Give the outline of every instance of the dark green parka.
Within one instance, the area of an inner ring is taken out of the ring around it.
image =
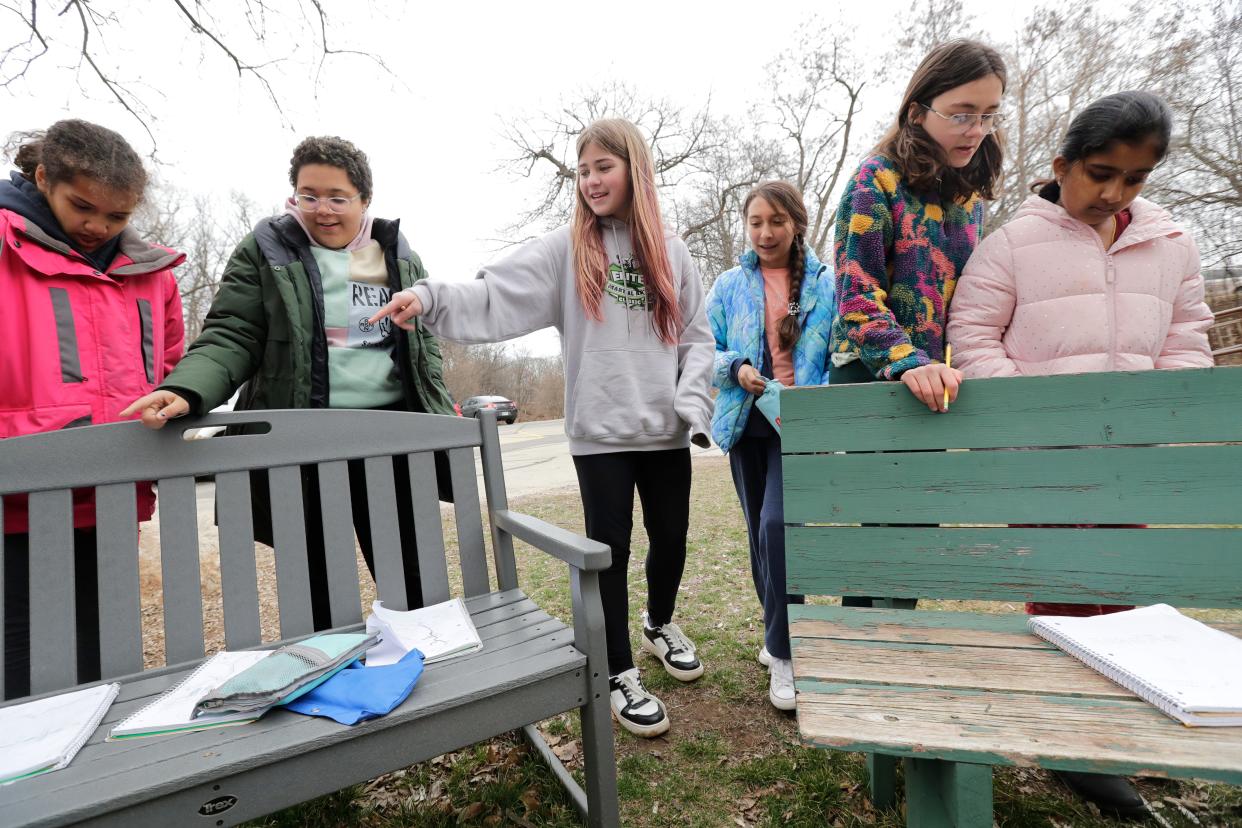
[[[202,415],[228,400],[244,384],[236,409],[325,408],[329,406],[328,356],[324,320],[322,280],[305,232],[292,215],[262,219],[231,255],[201,334],[161,387],[187,398],[193,414]],[[412,333],[394,326],[395,346],[393,356],[409,410],[442,414],[455,413],[442,376],[442,360],[437,341],[419,322]],[[377,219],[373,221],[372,238],[382,246],[388,267],[389,287],[396,292],[427,276],[419,259],[399,231],[399,222]]]

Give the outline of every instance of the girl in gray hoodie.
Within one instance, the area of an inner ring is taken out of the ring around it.
[[[686,557],[690,485],[689,442],[708,446],[712,403],[708,392],[715,346],[705,317],[703,282],[683,240],[664,229],[657,198],[651,152],[638,129],[626,120],[610,119],[595,122],[577,138],[578,184],[573,222],[529,243],[467,282],[425,281],[395,295],[372,321],[387,315],[402,327],[419,315],[428,329],[442,338],[469,343],[495,342],[552,326],[560,332],[566,377],[565,426],[578,476],[588,537],[610,545],[613,564],[599,577],[609,660],[611,703],[616,718],[628,730],[640,736],[657,736],[670,728],[664,705],[643,687],[630,649],[627,581],[634,492],[637,487],[650,544],[646,562],[648,592],[641,643],[678,680],[693,681],[704,673],[693,643],[671,619]]]

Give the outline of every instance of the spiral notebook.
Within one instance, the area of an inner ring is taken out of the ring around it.
[[[1184,615],[1166,603],[1095,617],[1034,616],[1027,622],[1031,631],[1188,726],[1242,726],[1242,640]]]
[[[93,733],[119,692],[120,684],[111,683],[20,704],[0,708],[0,784],[7,784],[67,766]]]
[[[205,714],[194,717],[195,707],[200,699],[230,679],[269,655],[272,650],[256,650],[236,652],[220,652],[205,661],[186,678],[113,728],[108,739],[114,740],[188,732],[229,725],[243,724],[257,720],[264,711],[237,713]]]

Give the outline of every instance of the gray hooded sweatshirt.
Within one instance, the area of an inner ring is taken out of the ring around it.
[[[560,332],[566,377],[565,428],[573,455],[626,451],[686,448],[692,436],[698,444],[707,445],[712,407],[708,390],[713,366],[714,341],[705,318],[703,282],[686,246],[677,235],[666,234],[666,244],[681,321],[678,344],[668,345],[658,337],[642,274],[638,270],[627,224],[613,219],[602,219],[601,228],[610,270],[601,304],[603,322],[588,318],[581,305],[576,285],[570,229],[566,226],[528,243],[504,259],[481,270],[474,281],[465,282],[423,281],[413,288],[424,309],[423,321],[432,333],[457,342],[482,343],[514,338],[552,325]]]

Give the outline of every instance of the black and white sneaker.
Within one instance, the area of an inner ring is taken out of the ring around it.
[[[624,728],[637,736],[649,738],[663,734],[669,730],[670,724],[663,704],[642,685],[637,668],[632,668],[609,678],[610,700],[613,715]]]
[[[667,672],[675,678],[684,682],[694,681],[703,674],[704,668],[695,654],[696,646],[680,629],[678,625],[671,622],[659,627],[650,627],[649,617],[644,610],[643,616],[642,649],[658,658]]]

